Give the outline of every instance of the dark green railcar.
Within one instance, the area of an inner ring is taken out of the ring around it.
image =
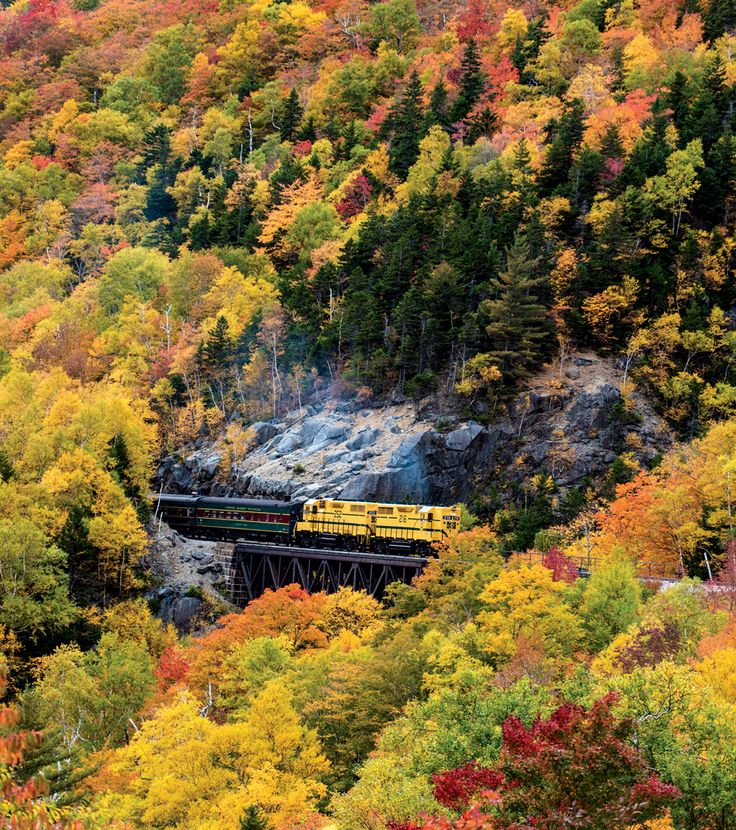
[[[240,499],[171,495],[161,495],[157,502],[157,514],[171,527],[185,536],[192,538],[237,539],[250,539],[268,541],[281,544],[290,544],[294,536],[294,526],[301,517],[303,502],[288,502],[254,499]]]

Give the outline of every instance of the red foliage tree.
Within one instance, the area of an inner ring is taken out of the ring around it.
[[[632,639],[618,652],[617,663],[623,671],[628,673],[639,667],[656,665],[663,660],[675,656],[681,644],[680,630],[674,621],[669,620],[664,622],[643,626]]]
[[[178,684],[186,677],[189,672],[190,668],[189,662],[185,659],[182,648],[175,646],[169,646],[164,650],[159,659],[159,665],[154,671],[154,675],[158,681],[160,690],[164,691],[174,685]]]
[[[660,816],[668,804],[680,796],[677,788],[664,783],[650,769],[632,742],[634,723],[629,719],[616,719],[611,709],[618,696],[610,694],[595,703],[590,710],[568,703],[558,707],[546,720],[539,719],[528,728],[517,717],[509,717],[503,724],[503,745],[500,759],[493,770],[472,764],[434,776],[435,796],[444,806],[465,811],[457,820],[433,818],[421,824],[422,830],[472,830],[484,828],[499,830],[520,830],[524,828],[587,828],[591,830],[608,830],[642,823]]]
[[[354,217],[363,211],[367,205],[371,195],[372,189],[370,182],[362,173],[351,184],[346,190],[344,198],[337,203],[335,207],[340,217],[344,220]]]
[[[504,782],[504,776],[500,773],[489,768],[480,766],[474,761],[460,767],[433,775],[434,796],[437,801],[444,806],[454,810],[461,810],[488,791],[498,790]]]
[[[556,546],[552,546],[545,555],[542,561],[543,566],[549,569],[552,573],[552,577],[554,581],[563,581],[569,583],[574,582],[578,577],[578,572],[574,563]]]

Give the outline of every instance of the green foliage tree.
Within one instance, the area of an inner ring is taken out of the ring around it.
[[[403,179],[416,160],[419,153],[419,144],[423,135],[423,127],[422,86],[418,75],[415,70],[410,76],[409,80],[400,100],[391,114],[390,119],[392,131],[390,150],[390,164],[393,171]]]
[[[67,558],[58,547],[50,544],[42,532],[28,519],[19,517],[12,520],[6,518],[0,521],[0,623],[16,634],[25,643],[35,643],[44,638],[52,638],[69,626],[78,614],[78,610],[68,596],[68,583],[65,567]]]
[[[637,578],[634,565],[624,559],[612,561],[597,569],[590,578],[586,586],[580,611],[590,646],[594,651],[599,651],[609,644],[616,635],[624,631],[636,622],[640,613],[641,599],[641,588]]]
[[[543,279],[537,275],[540,262],[539,257],[532,257],[529,241],[518,234],[506,255],[506,269],[489,283],[496,297],[484,301],[479,309],[484,322],[489,345],[488,353],[495,361],[507,382],[526,376],[535,365],[542,352],[544,338],[548,330],[544,319],[545,309],[535,292],[543,283]]]
[[[452,106],[450,117],[452,122],[459,122],[468,115],[483,93],[486,83],[485,75],[482,70],[478,48],[475,41],[472,37],[466,44],[461,62],[458,93]]]
[[[280,133],[282,141],[291,141],[297,132],[303,116],[303,108],[296,88],[292,88],[283,106],[280,118]]]

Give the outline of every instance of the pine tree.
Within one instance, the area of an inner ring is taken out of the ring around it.
[[[468,143],[473,143],[482,136],[490,137],[494,133],[497,121],[496,115],[490,105],[485,105],[478,114],[468,120],[469,128],[467,136]]]
[[[10,480],[14,474],[13,467],[5,451],[0,447],[0,481],[6,482]]]
[[[686,143],[684,131],[687,122],[689,110],[688,80],[684,73],[678,70],[675,74],[669,86],[669,92],[666,94],[665,99],[667,106],[672,112],[672,119],[679,132],[683,145]]]
[[[281,116],[280,136],[282,141],[292,141],[301,122],[303,114],[303,108],[295,87],[292,89],[283,106]]]
[[[481,67],[480,57],[474,38],[467,42],[461,63],[461,70],[458,95],[451,110],[451,119],[453,123],[463,120],[470,112],[481,96],[485,87],[486,79]]]
[[[400,100],[390,118],[393,133],[389,153],[391,170],[404,179],[409,169],[416,160],[419,150],[419,144],[423,135],[422,84],[415,69],[411,74],[407,85]]]
[[[584,106],[582,100],[574,99],[558,122],[552,126],[553,139],[549,145],[544,163],[540,172],[538,182],[543,194],[548,195],[561,185],[567,182],[575,153],[582,141],[584,126]]]
[[[267,819],[256,805],[249,805],[240,819],[240,830],[267,830],[269,823]]]
[[[707,10],[704,17],[704,24],[705,34],[712,42],[722,36],[726,31],[730,31],[736,28],[736,4],[731,0],[710,0]]]
[[[176,204],[167,189],[173,184],[176,172],[171,161],[170,132],[164,124],[159,124],[145,132],[142,144],[142,161],[138,168],[140,176],[143,181],[148,180],[148,187],[146,197],[145,216],[150,221],[155,221],[162,218],[175,216]]]
[[[216,370],[229,364],[232,357],[233,347],[227,320],[224,316],[220,314],[213,329],[208,332],[208,336],[200,348],[200,361],[203,367],[212,370]]]
[[[440,79],[432,92],[426,118],[425,129],[428,131],[431,126],[438,125],[449,132],[451,124],[449,113],[448,98],[448,91],[443,79]]]
[[[507,253],[506,269],[495,279],[491,280],[491,287],[495,290],[496,298],[482,302],[481,311],[487,322],[486,333],[490,340],[488,351],[497,363],[506,381],[510,382],[527,376],[538,360],[542,351],[542,341],[549,331],[545,318],[545,308],[539,301],[535,291],[543,282],[542,278],[535,276],[540,260],[531,256],[529,243],[523,236],[517,235]]]

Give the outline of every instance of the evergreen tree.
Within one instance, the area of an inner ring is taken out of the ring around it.
[[[672,112],[672,119],[680,134],[681,142],[683,146],[687,143],[684,132],[687,122],[689,111],[689,104],[688,81],[686,76],[679,69],[675,74],[669,86],[669,91],[665,96],[666,105]]]
[[[13,467],[5,451],[0,447],[0,481],[6,482],[10,480],[14,474]]]
[[[390,166],[393,172],[405,179],[408,169],[415,163],[419,150],[419,144],[423,135],[422,84],[415,69],[411,74],[407,85],[399,102],[391,115],[390,120],[393,134],[391,139],[390,152]]]
[[[292,89],[283,106],[281,116],[280,135],[282,141],[292,141],[301,122],[303,114],[303,108],[295,87]]]
[[[212,225],[209,211],[204,210],[200,214],[196,214],[191,218],[188,228],[188,233],[191,249],[195,251],[202,250],[210,247],[212,234]]]
[[[451,110],[451,119],[453,123],[463,120],[468,115],[480,98],[485,87],[486,79],[481,67],[480,57],[475,40],[471,38],[467,43],[462,59],[459,83],[459,91]]]
[[[618,125],[613,124],[608,127],[601,141],[600,150],[601,155],[606,159],[622,159],[626,153],[622,142]]]
[[[307,141],[314,142],[317,138],[315,122],[314,121],[314,117],[310,115],[302,124],[296,134],[296,138],[301,141]]]
[[[145,132],[142,144],[142,161],[139,167],[140,178],[144,181],[148,181],[145,212],[146,218],[151,221],[174,216],[176,212],[176,204],[167,189],[174,183],[176,172],[171,160],[170,131],[164,124],[158,124]]]
[[[486,333],[489,339],[489,353],[495,360],[508,384],[515,380],[529,375],[530,371],[536,364],[542,352],[542,340],[550,332],[545,320],[545,308],[539,301],[535,291],[543,282],[542,278],[535,276],[540,260],[531,256],[529,243],[524,236],[517,235],[507,253],[506,270],[490,283],[497,296],[482,303],[481,312],[486,321]]]
[[[280,203],[282,191],[299,179],[304,177],[304,167],[301,161],[290,154],[286,154],[282,159],[278,167],[270,178],[271,195],[274,203]]]
[[[693,139],[700,138],[706,151],[734,125],[734,110],[736,103],[736,97],[733,87],[726,83],[726,66],[717,54],[710,64],[702,80],[701,90],[693,102],[682,137],[683,146]]]
[[[240,830],[268,830],[269,822],[260,809],[254,805],[247,807],[243,815],[240,819]]]
[[[605,164],[605,159],[603,155],[589,147],[584,146],[572,164],[568,189],[569,196],[573,204],[581,211],[589,208],[597,191],[599,190],[601,177]]]
[[[448,101],[448,91],[443,79],[441,79],[434,88],[431,95],[429,106],[425,121],[425,129],[428,131],[431,126],[438,125],[449,132],[451,124]]]
[[[736,28],[736,4],[731,0],[710,0],[707,10],[704,17],[704,28],[706,37],[713,41],[722,36],[726,31],[730,31]]]
[[[139,518],[144,522],[150,518],[150,507],[148,501],[141,492],[139,487],[134,482],[130,474],[131,460],[123,434],[118,433],[109,441],[107,450],[113,475],[120,485],[128,498],[132,501],[137,511]]]
[[[636,187],[641,187],[647,178],[663,173],[667,158],[672,151],[668,136],[670,121],[665,113],[662,102],[655,102],[651,118],[645,123],[645,133],[636,144],[622,171],[619,184],[623,188],[632,185]]]
[[[231,372],[235,356],[235,345],[231,337],[228,322],[224,316],[220,314],[215,325],[208,333],[207,339],[200,345],[198,352],[198,361],[208,388],[210,402],[219,407],[224,411]]]
[[[584,126],[584,106],[582,100],[576,99],[571,102],[559,121],[551,125],[552,140],[548,147],[544,163],[540,172],[538,181],[540,189],[544,195],[549,195],[559,186],[567,182],[575,154],[582,141]]]
[[[473,143],[482,136],[490,137],[494,133],[497,121],[496,116],[490,105],[485,105],[478,114],[468,120],[469,129],[467,135],[468,143]]]
[[[229,364],[233,354],[233,346],[227,320],[224,316],[220,314],[213,329],[208,332],[208,336],[201,346],[199,352],[201,365],[206,369],[214,372]]]
[[[529,66],[538,55],[542,44],[548,39],[549,35],[545,25],[548,16],[545,10],[542,17],[531,21],[524,37],[517,40],[512,56],[512,62],[519,72],[521,84],[534,85],[535,81]]]

